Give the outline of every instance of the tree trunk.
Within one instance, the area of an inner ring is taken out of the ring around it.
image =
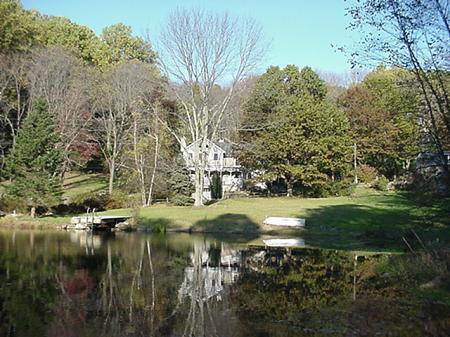
[[[32,206],[30,212],[30,214],[31,218],[35,218],[36,208],[35,206]]]
[[[205,153],[206,145],[206,140],[201,139],[201,144],[197,144],[194,148],[194,161],[195,175],[194,186],[195,190],[194,195],[194,206],[202,206],[204,198],[203,199],[204,182],[206,163],[207,157]]]
[[[150,182],[148,195],[146,203],[146,206],[150,206],[152,204],[152,200],[153,190],[156,174],[158,161],[159,155],[159,150],[160,146],[159,137],[155,135],[155,143],[154,160],[154,164],[151,176],[151,180]]]
[[[293,183],[292,179],[288,178],[286,178],[287,190],[287,197],[292,197],[293,195]]]
[[[203,199],[204,179],[204,170],[200,167],[196,167],[195,174],[195,182],[194,187],[195,185],[194,202],[194,206],[202,206],[203,204]]]
[[[354,175],[354,184],[358,184],[357,167],[357,145],[358,144],[354,143],[353,148],[354,151],[353,156]]]
[[[109,194],[111,194],[113,190],[113,186],[115,171],[115,161],[113,158],[110,163],[109,176],[109,185],[108,190]]]

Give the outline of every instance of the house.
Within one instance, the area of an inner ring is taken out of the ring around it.
[[[416,170],[422,171],[433,170],[442,170],[444,165],[443,166],[442,158],[438,153],[434,152],[421,152],[416,158]],[[447,161],[447,165],[450,165],[450,151],[444,151],[444,156]]]
[[[241,166],[232,155],[232,148],[231,144],[223,140],[216,141],[218,142],[207,141],[208,157],[205,171],[205,175],[203,196],[205,200],[211,200],[211,184],[213,175],[218,174],[221,180],[222,190],[223,195],[241,191],[243,184],[243,171]],[[190,145],[182,146],[183,152],[183,156],[192,179],[194,181],[195,171],[193,162],[194,154],[194,147],[195,143],[191,143]]]
[[[446,178],[444,165],[446,160],[448,166],[450,166],[450,151],[444,151],[444,156],[443,157],[434,152],[422,152],[416,157],[415,166],[415,185],[419,188],[426,190],[430,190],[441,195],[449,195],[450,191],[448,187],[448,182]]]

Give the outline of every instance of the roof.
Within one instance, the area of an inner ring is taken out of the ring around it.
[[[208,143],[213,145],[213,146],[218,148],[225,152],[227,154],[231,153],[232,149],[232,144],[223,140],[221,140],[214,142],[208,140]],[[188,149],[193,146],[196,142],[200,142],[199,141],[198,139],[197,141],[192,143],[185,147]]]
[[[232,149],[232,144],[223,140],[219,140],[218,142],[215,142],[215,146],[216,145],[222,149],[226,153],[231,153]]]

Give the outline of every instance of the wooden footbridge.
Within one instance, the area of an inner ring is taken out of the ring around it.
[[[95,208],[90,214],[88,209],[86,215],[82,216],[76,216],[71,218],[71,222],[70,227],[74,229],[85,230],[101,230],[114,229],[119,224],[126,224],[131,217],[132,216],[116,215],[95,215]]]

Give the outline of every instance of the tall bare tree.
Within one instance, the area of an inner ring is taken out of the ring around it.
[[[89,70],[73,55],[60,46],[46,49],[41,48],[33,50],[31,54],[30,69],[28,75],[30,97],[31,101],[38,99],[44,99],[48,105],[49,111],[54,117],[56,121],[58,130],[62,136],[59,146],[63,150],[64,156],[63,168],[61,173],[63,174],[70,168],[71,162],[71,153],[75,145],[82,140],[82,136],[87,133],[87,127],[92,118],[92,114],[90,94],[90,85],[92,81]]]
[[[225,114],[239,82],[253,71],[263,55],[264,49],[261,43],[262,36],[260,27],[252,20],[241,20],[233,18],[226,14],[214,14],[199,10],[190,10],[178,9],[169,16],[167,24],[160,37],[160,62],[167,75],[173,82],[174,93],[182,106],[182,112],[179,116],[182,128],[178,129],[170,128],[171,133],[175,136],[181,147],[185,146],[184,137],[193,142],[194,154],[192,160],[195,171],[195,206],[202,205],[206,163],[209,152],[208,143],[216,138]],[[218,85],[227,87],[223,95],[215,95],[214,92]]]
[[[108,166],[109,176],[109,193],[113,192],[113,184],[118,169],[124,165],[125,153],[130,143],[136,157],[133,158],[133,167],[144,176],[147,163],[141,156],[141,139],[146,136],[141,134],[142,130],[149,128],[148,121],[144,116],[147,108],[146,97],[152,90],[155,84],[155,71],[154,66],[144,64],[138,61],[133,61],[118,65],[104,76],[99,87],[97,105],[97,114],[95,119],[94,128],[101,150]]]
[[[131,181],[137,186],[141,196],[141,202],[142,206],[150,206],[153,200],[154,188],[157,177],[157,173],[162,169],[162,165],[161,161],[163,154],[167,153],[167,131],[159,120],[165,120],[164,116],[166,113],[164,106],[155,98],[146,100],[145,104],[142,108],[132,113],[131,122],[131,126],[129,132],[129,142],[125,155],[127,158],[126,166],[132,174],[130,175]]]
[[[27,89],[27,74],[29,70],[29,56],[26,54],[20,54],[16,53],[10,54],[0,54],[0,119],[6,125],[10,132],[11,146],[14,147],[16,141],[18,130],[22,121],[26,114],[29,104],[29,99]]]

